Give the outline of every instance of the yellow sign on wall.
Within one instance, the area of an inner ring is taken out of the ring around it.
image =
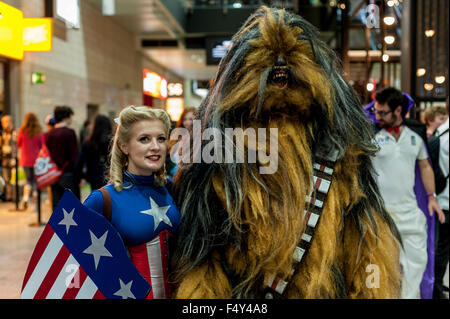
[[[22,25],[23,21],[23,12],[1,1],[0,2],[0,55],[2,55],[14,59],[23,60],[23,29]]]
[[[52,47],[52,18],[35,18],[29,19],[27,18],[23,20],[23,47],[24,51],[51,51]]]

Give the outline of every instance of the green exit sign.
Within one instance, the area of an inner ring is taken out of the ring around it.
[[[44,73],[33,72],[32,75],[32,84],[41,84],[45,83],[46,77]]]

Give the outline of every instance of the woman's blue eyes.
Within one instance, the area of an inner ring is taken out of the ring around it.
[[[150,138],[146,136],[144,136],[139,139],[140,142],[145,143],[150,142]],[[161,143],[166,141],[166,138],[161,136],[157,138],[157,141]]]

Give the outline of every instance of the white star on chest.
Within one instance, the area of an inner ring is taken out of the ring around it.
[[[158,206],[158,205],[150,196],[150,202],[151,208],[147,210],[141,211],[139,212],[141,213],[149,215],[153,217],[154,219],[154,232],[162,221],[163,222],[168,225],[172,227],[172,224],[169,217],[168,218],[167,213],[168,209],[169,211],[170,205],[166,206]]]
[[[66,233],[67,235],[69,231],[71,226],[78,226],[76,222],[74,221],[73,216],[75,209],[75,208],[72,209],[70,213],[68,213],[63,207],[63,212],[64,216],[62,220],[57,224],[66,226]]]
[[[101,257],[103,256],[106,257],[112,257],[111,253],[106,249],[105,244],[106,239],[108,234],[108,230],[99,238],[98,238],[93,234],[91,230],[89,230],[91,238],[91,244],[88,248],[83,251],[83,253],[93,255],[96,270]]]

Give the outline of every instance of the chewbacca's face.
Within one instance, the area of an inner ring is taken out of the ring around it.
[[[266,7],[264,15],[259,15],[247,23],[235,37],[233,41],[238,47],[234,50],[235,54],[240,54],[239,46],[249,45],[249,49],[244,52],[240,66],[234,74],[229,85],[231,89],[222,101],[221,108],[226,110],[238,106],[250,107],[250,115],[271,114],[278,112],[299,114],[301,118],[308,119],[312,108],[317,107],[323,107],[327,109],[331,103],[331,97],[333,93],[331,83],[323,71],[314,61],[314,55],[309,41],[303,30],[292,21],[290,15],[281,10],[273,12]]]

